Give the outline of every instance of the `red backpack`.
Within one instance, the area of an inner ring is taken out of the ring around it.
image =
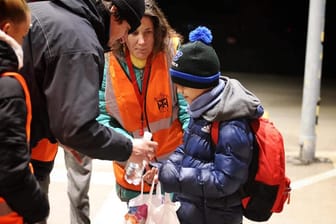
[[[283,139],[282,135],[272,122],[265,118],[259,118],[250,121],[250,126],[255,135],[252,163],[250,165],[248,179],[241,189],[242,195],[243,215],[247,218],[253,221],[267,221],[273,213],[280,213],[283,209],[285,202],[289,203],[291,189],[290,186],[291,180],[286,176],[285,169],[285,153]],[[211,133],[212,139],[215,144],[218,144],[219,125],[219,121],[212,122]]]

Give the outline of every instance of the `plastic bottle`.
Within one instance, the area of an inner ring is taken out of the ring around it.
[[[142,164],[140,163],[129,161],[127,163],[125,167],[125,179],[129,184],[138,185],[141,183],[142,176],[147,163],[144,159],[142,162]],[[146,131],[145,130],[143,138],[149,140],[152,138],[152,134],[150,132]]]

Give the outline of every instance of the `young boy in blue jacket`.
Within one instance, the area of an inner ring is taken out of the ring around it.
[[[249,165],[252,159],[253,135],[248,123],[249,119],[253,119],[262,116],[264,111],[260,101],[255,95],[243,87],[237,80],[221,76],[219,59],[215,51],[211,46],[212,38],[211,32],[208,28],[201,26],[189,33],[190,42],[183,44],[173,59],[170,71],[172,80],[177,86],[178,92],[182,94],[188,103],[188,111],[191,117],[189,125],[184,134],[184,141],[159,169],[159,180],[164,191],[174,193],[174,200],[180,201],[181,205],[177,212],[181,224],[202,224],[206,223],[221,224],[241,224],[243,219],[241,202],[240,187],[247,181]],[[212,121],[220,121],[219,134],[219,140],[217,144],[212,142],[210,133]]]

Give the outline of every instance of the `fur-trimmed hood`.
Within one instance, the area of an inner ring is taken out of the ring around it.
[[[23,65],[23,54],[22,47],[10,36],[1,30],[0,31],[0,72],[7,71],[18,71]]]

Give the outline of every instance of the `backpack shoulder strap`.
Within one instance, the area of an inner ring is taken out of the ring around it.
[[[213,121],[211,125],[210,134],[211,134],[211,138],[214,144],[217,144],[219,139],[219,128],[221,121]],[[240,125],[239,127],[241,127]]]
[[[219,121],[213,121],[211,127],[211,132],[210,132],[213,143],[216,144],[218,143],[219,133]]]

